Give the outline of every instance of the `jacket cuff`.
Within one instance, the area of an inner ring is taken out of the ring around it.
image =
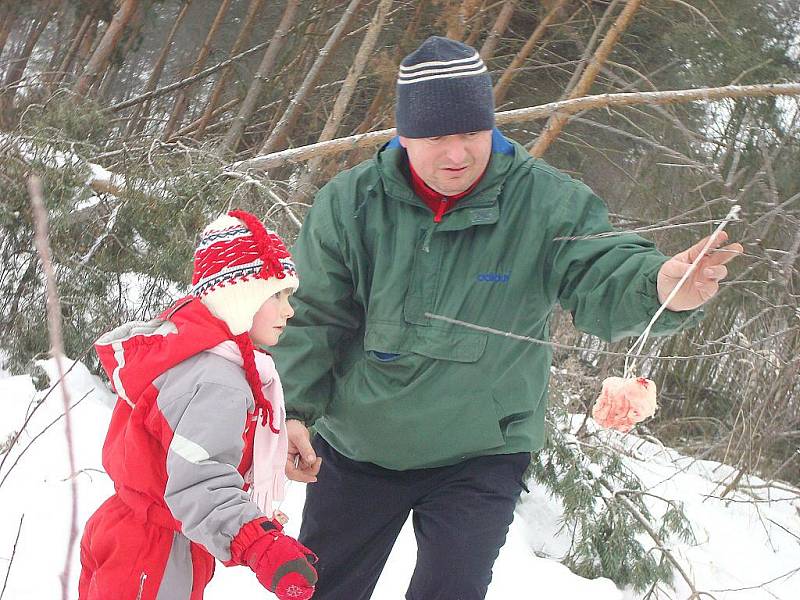
[[[310,427],[313,423],[313,419],[311,419],[309,415],[295,410],[289,409],[287,406],[286,411],[286,420],[296,420],[302,422],[306,427]]]
[[[245,565],[247,563],[245,559],[245,554],[252,544],[273,530],[282,531],[282,526],[277,522],[264,517],[260,517],[243,525],[232,541],[230,547],[231,561],[224,562],[225,566]]]
[[[652,327],[651,334],[655,336],[670,334],[695,325],[704,317],[703,309],[698,309],[682,311],[673,311],[667,308],[662,313]],[[659,261],[645,278],[642,286],[639,290],[640,298],[648,316],[649,321],[661,307],[658,297],[657,284],[657,278],[661,267],[668,257],[663,260]]]

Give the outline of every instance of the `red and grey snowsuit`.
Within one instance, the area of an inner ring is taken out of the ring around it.
[[[103,464],[117,490],[88,521],[81,544],[82,569],[79,586],[80,600],[118,599],[123,600],[199,600],[214,571],[214,557],[230,565],[244,563],[241,555],[247,545],[265,533],[260,524],[265,520],[262,512],[247,496],[244,476],[252,464],[254,433],[259,411],[241,366],[206,351],[233,337],[225,323],[213,317],[200,301],[188,298],[155,321],[128,323],[99,338],[96,349],[118,396],[103,451]]]

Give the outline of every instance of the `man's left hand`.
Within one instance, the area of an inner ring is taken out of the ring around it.
[[[723,231],[716,235],[707,253],[667,306],[668,310],[679,311],[694,309],[702,305],[718,292],[719,282],[727,276],[727,269],[725,264],[743,252],[742,244],[736,243],[721,247],[728,239],[727,234]],[[663,304],[669,295],[700,253],[711,236],[703,239],[688,249],[674,256],[664,263],[658,273],[657,282],[658,299]]]

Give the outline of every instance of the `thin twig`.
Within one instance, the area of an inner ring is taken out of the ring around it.
[[[23,522],[25,514],[23,513],[20,519],[17,534],[15,539],[4,582],[2,590],[0,592],[0,600],[2,600],[8,581],[15,555],[16,551],[17,544],[19,540],[21,532]]]
[[[701,594],[714,598],[711,595],[704,592],[698,592],[691,578],[680,563],[671,552],[667,549],[657,533],[650,523],[639,511],[633,503],[625,495],[615,492],[611,486],[603,480],[599,479],[599,483],[615,496],[618,501],[625,507],[632,516],[645,530],[659,549],[673,565],[687,584],[692,592],[691,598],[699,598]]]
[[[0,487],[1,487],[24,455],[40,437],[54,425],[64,417],[66,413],[62,413],[52,421],[31,439],[26,446],[22,449],[1,479],[0,480]],[[78,406],[91,392],[91,390],[87,392],[77,401],[73,405],[69,407],[68,412]],[[68,479],[74,479],[74,474],[66,478]]]
[[[90,352],[94,345],[94,341],[93,343],[80,354],[75,360],[68,370],[64,374],[64,376],[59,378],[49,389],[44,396],[27,415],[25,420],[9,444],[6,452],[0,462],[0,472],[2,472],[2,468],[7,460],[11,450],[18,441],[22,433],[26,428],[37,411],[45,402],[51,393],[53,393],[58,386],[64,382],[64,377],[71,372],[79,362]]]
[[[34,242],[42,263],[46,281],[48,329],[52,353],[56,363],[59,376],[62,380],[65,373],[63,361],[64,357],[60,302],[56,287],[56,282],[48,233],[48,221],[47,212],[44,205],[42,180],[37,176],[33,175],[27,180],[35,226]],[[71,484],[72,503],[70,528],[63,573],[61,577],[62,589],[62,600],[67,600],[72,558],[72,550],[77,538],[77,484],[73,478]],[[70,472],[74,473],[76,469],[75,457],[69,408],[70,403],[68,387],[65,383],[62,390],[65,415],[65,430]]]
[[[291,221],[299,230],[302,224],[298,217],[295,215],[290,206],[267,185],[259,181],[254,177],[244,173],[229,170],[225,170],[222,175],[242,180],[247,184],[251,184],[266,192],[274,202],[284,210]]]
[[[799,572],[800,572],[800,567],[795,568],[790,570],[785,573],[775,577],[769,580],[756,585],[738,588],[719,589],[711,590],[715,592],[733,592],[764,588],[762,587],[781,579],[789,577]]]
[[[253,47],[213,66],[205,69],[199,72],[195,75],[151,91],[134,98],[120,102],[105,109],[108,112],[116,112],[123,109],[154,98],[161,96],[170,92],[188,85],[206,77],[226,67],[239,60],[268,46],[270,42],[264,42]]]
[[[501,336],[520,341],[538,344],[566,350],[572,350],[605,356],[620,357],[646,358],[658,361],[668,360],[679,361],[724,356],[741,352],[746,352],[764,358],[749,348],[737,348],[733,350],[695,355],[652,356],[648,354],[635,354],[609,351],[582,346],[577,346],[539,339],[493,328],[479,325],[437,314],[426,312],[424,317],[468,328],[477,331]],[[753,344],[763,341],[756,340]]]

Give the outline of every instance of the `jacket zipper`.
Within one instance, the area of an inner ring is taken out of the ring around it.
[[[438,208],[434,216],[434,222],[438,223],[441,222],[444,213],[448,205],[448,200],[443,196],[440,200]]]
[[[145,582],[147,578],[147,575],[143,570],[140,575],[140,580],[138,593],[136,599],[137,600],[141,600],[143,594],[143,590]]]
[[[430,243],[434,232],[436,228],[435,222],[427,231],[424,239],[422,248],[424,252],[429,253],[430,251]]]

